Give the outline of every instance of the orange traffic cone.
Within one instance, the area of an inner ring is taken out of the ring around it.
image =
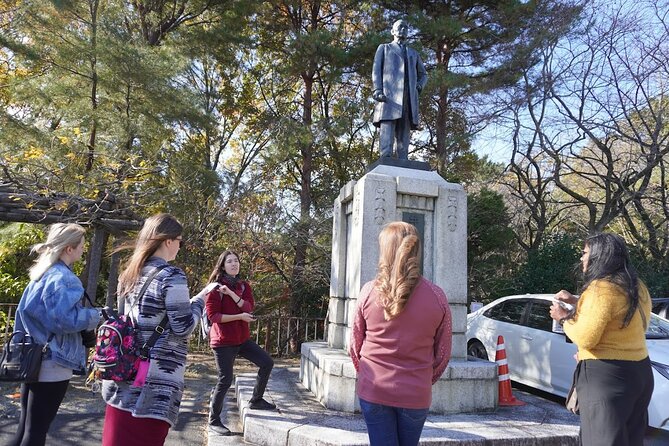
[[[516,406],[525,405],[525,403],[515,398],[512,393],[511,384],[509,376],[509,372],[503,336],[498,336],[495,361],[498,366],[499,394],[499,405],[504,406]]]

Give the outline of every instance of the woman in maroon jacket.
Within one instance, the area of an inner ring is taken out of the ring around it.
[[[218,282],[221,286],[208,293],[206,301],[206,309],[207,315],[212,324],[210,332],[210,345],[214,353],[218,370],[218,381],[213,391],[210,404],[209,427],[211,431],[221,435],[229,435],[230,431],[220,420],[225,395],[232,383],[234,359],[239,355],[257,365],[259,369],[249,408],[261,410],[272,410],[276,407],[262,398],[273,366],[273,361],[269,354],[250,339],[249,322],[256,320],[252,313],[255,305],[252,290],[249,283],[239,278],[240,265],[238,255],[229,249],[220,255],[208,282]]]
[[[363,286],[359,296],[349,346],[349,352],[357,373],[357,392],[362,413],[366,423],[371,446],[418,446],[431,402],[433,385],[446,369],[451,355],[452,331],[452,317],[446,296],[442,289],[423,277],[420,272],[421,246],[418,232],[413,225],[403,222],[393,222],[384,227],[379,236],[380,252],[377,277]]]

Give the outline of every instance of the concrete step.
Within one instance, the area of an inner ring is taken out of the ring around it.
[[[207,433],[208,446],[231,446],[248,445],[243,438],[243,427],[239,416],[238,405],[236,397],[236,393],[234,388],[230,388],[226,396],[223,412],[221,416],[221,420],[225,426],[229,428],[234,435],[228,436],[221,436],[211,432]]]
[[[237,408],[243,425],[243,440],[248,444],[286,446],[361,446],[369,444],[366,427],[362,415],[334,411],[324,408],[308,390],[299,382],[299,367],[280,367],[273,370],[265,398],[277,405],[277,411],[262,411],[252,410],[247,407],[255,381],[255,374],[242,374],[237,376],[236,385]],[[559,404],[516,390],[513,395],[527,404],[523,407],[501,407],[490,413],[477,414],[429,415],[421,437],[420,445],[470,445],[501,446],[505,445],[522,446],[563,446],[578,445],[579,419]]]

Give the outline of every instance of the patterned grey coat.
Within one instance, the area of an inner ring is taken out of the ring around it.
[[[159,338],[150,352],[150,364],[144,387],[133,387],[131,382],[116,382],[104,379],[102,386],[102,395],[105,402],[115,408],[131,412],[136,417],[159,419],[167,422],[172,426],[176,423],[183,391],[188,339],[200,320],[205,302],[200,298],[189,299],[186,277],[181,269],[170,265],[160,271],[147,290],[142,300],[133,310],[132,319],[138,323],[141,341],[147,341],[166,313],[169,321],[165,331]],[[125,311],[129,311],[132,304],[147,277],[155,267],[167,263],[162,259],[152,256],[145,264],[142,271],[142,277],[127,301]]]
[[[402,118],[404,105],[403,102],[404,96],[405,68],[404,59],[400,45],[394,42],[379,45],[374,58],[372,77],[374,91],[382,91],[386,98],[386,102],[376,102],[372,123],[378,127],[383,120],[393,120]],[[418,95],[427,82],[427,74],[418,51],[406,46],[409,89],[408,88],[412,120],[412,129],[417,129],[419,124],[418,103]]]

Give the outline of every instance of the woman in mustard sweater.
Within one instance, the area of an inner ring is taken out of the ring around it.
[[[578,347],[578,361],[575,378],[581,421],[580,444],[590,446],[604,445],[629,446],[642,444],[648,420],[647,409],[653,390],[653,375],[646,345],[645,332],[650,318],[651,300],[646,286],[639,280],[636,272],[630,261],[627,248],[621,236],[608,233],[602,233],[586,238],[581,258],[584,282],[579,299],[563,289],[556,295],[556,299],[575,305],[575,310],[571,313],[555,303],[551,308],[551,317],[563,324],[564,332]]]

